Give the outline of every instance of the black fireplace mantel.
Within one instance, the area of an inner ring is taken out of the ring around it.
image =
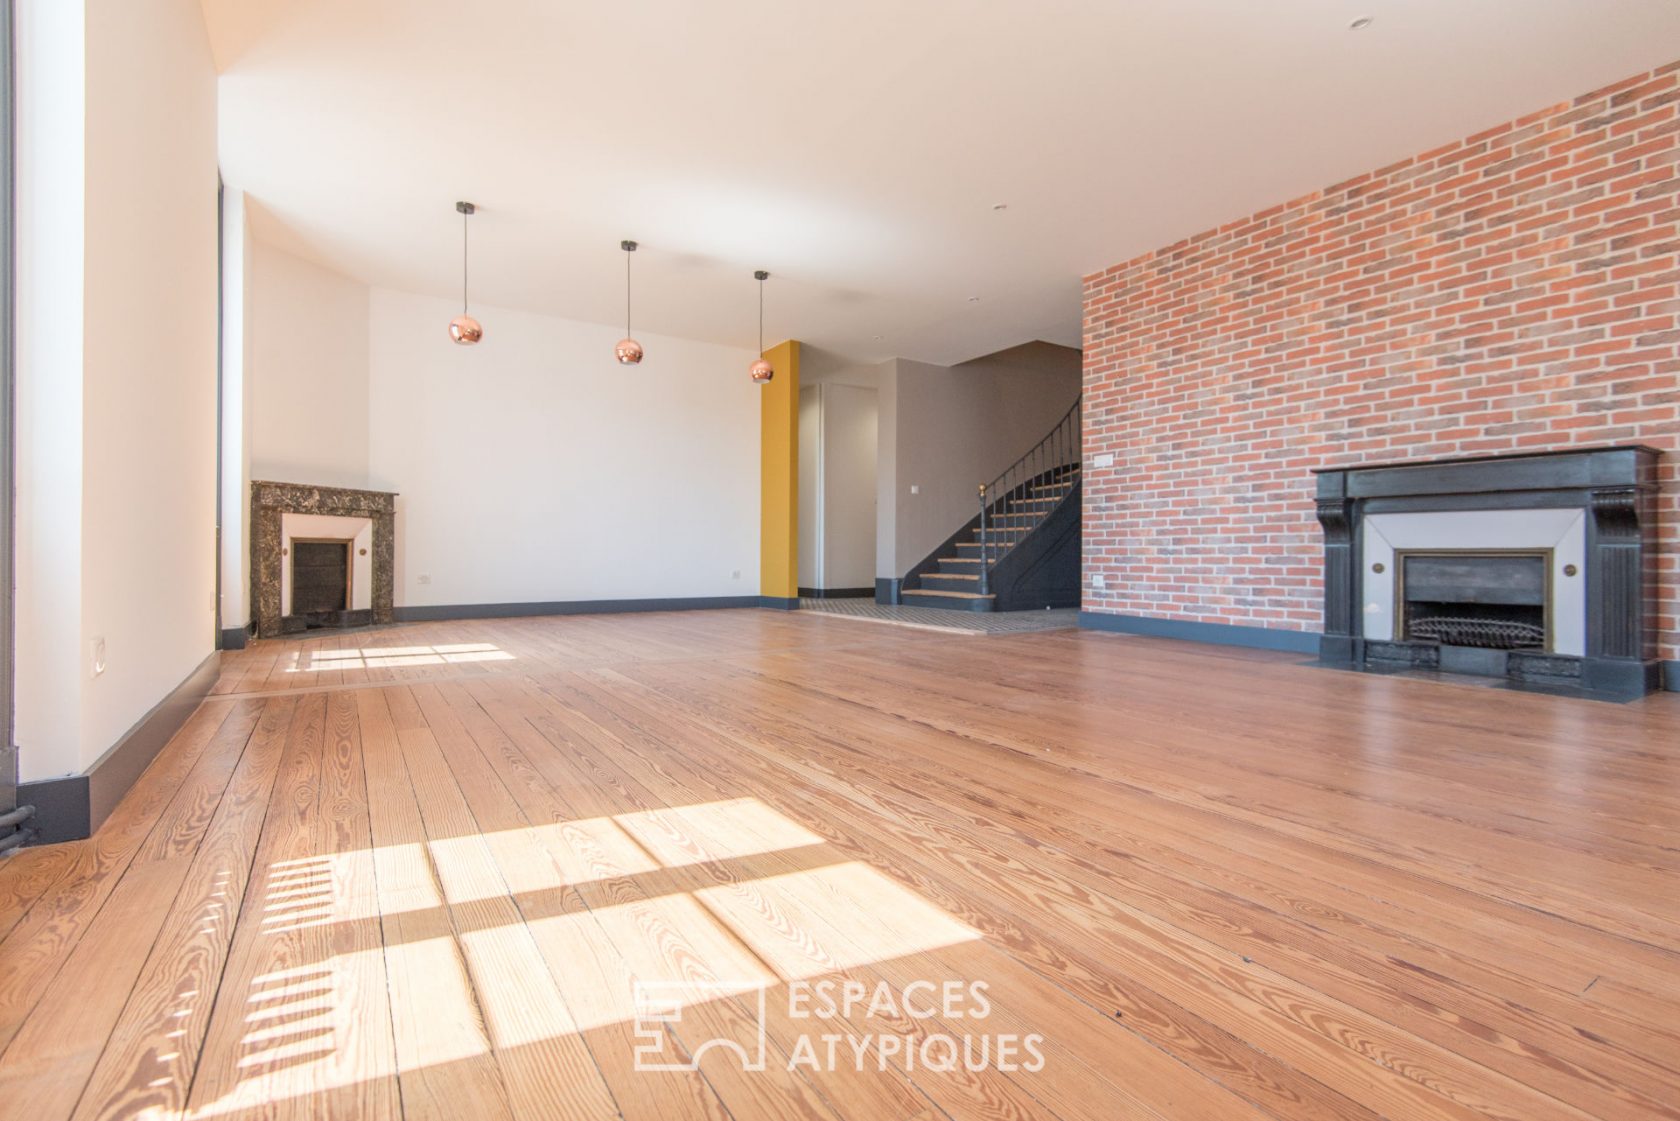
[[[1660,664],[1656,659],[1655,586],[1647,561],[1656,550],[1658,450],[1639,444],[1562,451],[1324,469],[1317,471],[1317,516],[1324,530],[1324,628],[1319,657],[1324,664],[1361,669],[1432,665],[1424,648],[1364,639],[1362,521],[1373,514],[1398,512],[1572,508],[1586,510],[1586,652],[1579,658],[1532,654],[1510,658],[1509,683],[1517,687],[1561,688],[1596,696],[1634,698],[1659,688]]]

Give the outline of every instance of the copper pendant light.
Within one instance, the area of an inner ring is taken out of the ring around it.
[[[449,333],[452,340],[461,345],[477,344],[483,337],[483,326],[468,313],[468,272],[467,268],[468,250],[467,225],[476,208],[472,202],[458,201],[455,208],[463,217],[463,312],[449,323]]]
[[[638,248],[638,243],[631,240],[623,240],[620,245],[626,256],[626,336],[615,345],[615,357],[620,364],[631,366],[639,364],[644,355],[643,347],[631,336],[631,285],[630,264],[631,256]]]
[[[759,347],[760,357],[751,364],[749,371],[753,383],[762,385],[771,381],[774,375],[774,369],[771,363],[762,357],[763,351],[763,307],[764,282],[770,275],[766,270],[756,270],[753,275],[759,283]]]

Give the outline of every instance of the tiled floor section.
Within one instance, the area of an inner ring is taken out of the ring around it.
[[[1041,611],[982,613],[914,607],[881,605],[864,598],[820,599],[803,597],[800,601],[801,610],[922,628],[931,628],[958,633],[979,634],[1013,634],[1063,629],[1077,626],[1078,610],[1060,609]]]

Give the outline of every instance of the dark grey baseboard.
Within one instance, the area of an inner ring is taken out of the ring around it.
[[[791,598],[767,596],[757,597],[756,605],[760,607],[778,610],[797,610],[799,606],[799,598]]]
[[[55,843],[86,838],[92,835],[91,810],[89,794],[89,774],[77,774],[62,777],[18,783],[17,804],[35,806],[35,815],[28,824],[38,832],[29,844]]]
[[[832,599],[849,598],[869,598],[875,596],[876,590],[873,586],[856,588],[799,588],[798,593],[801,598]]]
[[[1316,632],[1297,631],[1231,624],[1223,624],[1081,611],[1077,617],[1081,628],[1146,636],[1180,639],[1214,644],[1312,654],[1318,653],[1320,635]]]
[[[246,649],[250,639],[250,630],[248,626],[221,629],[219,649],[228,650]]]
[[[728,596],[724,597],[689,597],[445,605],[397,606],[394,610],[396,621],[403,622],[459,620],[585,614],[608,614],[754,607],[764,605],[762,596]]]
[[[87,838],[96,831],[168,741],[176,734],[211,690],[219,671],[220,651],[215,651],[83,773],[19,784],[18,803],[37,807],[32,824],[40,832],[33,843],[50,843]]]
[[[1662,663],[1662,686],[1665,690],[1673,692],[1680,692],[1680,660],[1669,660]]]
[[[896,605],[901,603],[902,597],[902,578],[877,578],[875,588],[875,600],[877,604],[886,605]]]

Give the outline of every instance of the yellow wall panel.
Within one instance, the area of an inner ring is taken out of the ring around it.
[[[790,600],[797,599],[798,457],[799,342],[790,339],[765,351],[762,356],[774,366],[773,380],[761,387],[761,596]]]

